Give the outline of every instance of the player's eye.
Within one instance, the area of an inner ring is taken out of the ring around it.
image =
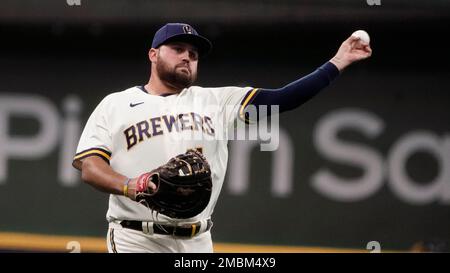
[[[197,60],[198,58],[198,53],[195,51],[189,51],[189,57],[194,60]]]

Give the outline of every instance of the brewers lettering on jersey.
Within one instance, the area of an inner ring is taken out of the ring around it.
[[[334,57],[309,74],[277,89],[232,86],[215,88],[206,88],[193,85],[196,79],[199,60],[205,57],[212,48],[211,42],[200,34],[190,25],[183,23],[167,23],[155,33],[148,55],[151,66],[150,80],[144,85],[136,85],[125,90],[107,95],[98,105],[89,117],[81,136],[72,165],[80,171],[82,180],[99,190],[110,194],[108,210],[106,216],[109,226],[107,234],[108,252],[213,252],[213,246],[211,238],[212,214],[224,181],[228,160],[227,138],[228,132],[234,129],[237,120],[258,122],[263,117],[271,115],[260,110],[275,105],[283,112],[297,108],[326,87],[351,63],[370,57],[372,51],[369,45],[360,43],[358,37],[351,36],[342,43]],[[189,149],[196,149],[204,155],[211,168],[212,190],[208,205],[199,214],[187,219],[176,219],[153,211],[143,204],[136,202],[136,195],[144,190],[151,192],[157,188],[151,177],[145,174],[168,162],[174,156],[184,153]],[[257,109],[256,115],[249,115],[246,110],[251,106]]]

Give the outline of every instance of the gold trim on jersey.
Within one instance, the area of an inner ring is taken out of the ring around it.
[[[245,111],[245,109],[248,105],[254,98],[257,93],[258,89],[257,88],[253,88],[252,90],[248,92],[246,96],[244,97],[243,102],[240,107],[239,114],[240,119],[246,122],[247,123],[251,122],[250,121],[245,115],[244,109]]]
[[[110,240],[111,248],[113,253],[118,253],[116,249],[116,247],[114,239],[114,228],[111,228],[110,233]]]
[[[108,151],[100,148],[91,148],[86,150],[85,150],[76,154],[73,160],[76,161],[76,160],[80,160],[87,157],[95,155],[100,157],[109,163],[111,156],[111,152]]]
[[[197,225],[193,224],[191,225],[192,227],[191,237],[194,237],[196,233],[196,231]]]

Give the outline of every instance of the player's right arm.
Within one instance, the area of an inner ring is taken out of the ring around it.
[[[130,178],[113,170],[109,164],[105,162],[105,160],[97,156],[91,156],[82,160],[74,161],[73,166],[81,171],[81,177],[84,182],[103,192],[119,195],[125,195],[135,201],[136,191],[138,187],[145,188],[149,187],[152,191],[156,189],[156,185],[149,180],[143,181],[143,175],[136,178]],[[123,188],[126,182],[127,187]],[[141,185],[145,183],[145,186]]]
[[[142,181],[142,175],[136,178],[129,178],[124,174],[114,171],[109,162],[113,155],[111,125],[115,122],[111,119],[112,115],[112,111],[110,106],[113,102],[111,96],[107,96],[96,108],[92,113],[87,122],[80,138],[76,153],[72,165],[77,169],[81,171],[81,176],[82,180],[97,189],[107,193],[127,196],[134,200],[136,189],[144,184],[152,189],[157,187],[149,181]]]
[[[97,189],[104,192],[114,194],[124,194],[123,191],[124,182],[127,181],[128,177],[113,170],[110,165],[101,158],[97,156],[90,156],[82,160],[74,161],[74,167],[81,171],[81,176],[82,180]]]

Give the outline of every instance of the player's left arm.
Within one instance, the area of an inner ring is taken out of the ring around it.
[[[351,36],[342,43],[336,54],[332,59],[321,66],[313,72],[281,88],[275,89],[267,89],[261,88],[256,90],[251,99],[243,107],[250,105],[258,106],[261,105],[279,105],[279,113],[294,109],[301,105],[313,97],[326,87],[347,67],[353,63],[367,58],[371,56],[372,50],[369,45],[361,45],[359,37]]]
[[[369,44],[364,44],[359,37],[351,35],[349,38],[342,43],[338,51],[334,57],[329,61],[332,63],[341,71],[345,69],[348,66],[355,62],[365,59],[369,58],[372,54],[372,50]]]

